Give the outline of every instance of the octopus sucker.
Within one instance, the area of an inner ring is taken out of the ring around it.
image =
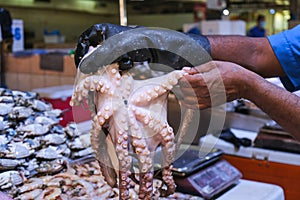
[[[72,105],[78,105],[86,98],[92,98],[89,102],[94,104],[91,108],[94,114],[91,133],[91,144],[106,182],[112,187],[119,187],[119,199],[129,199],[129,189],[131,180],[136,174],[131,172],[134,166],[132,156],[134,155],[138,161],[139,187],[139,199],[151,199],[158,196],[153,189],[153,159],[156,149],[161,145],[163,154],[162,165],[162,185],[165,189],[160,189],[160,196],[167,196],[175,192],[176,186],[172,174],[172,166],[175,156],[175,138],[173,130],[169,125],[167,121],[167,99],[170,92],[184,74],[183,70],[176,70],[158,77],[141,80],[134,80],[129,70],[120,72],[118,64],[114,63],[100,68],[96,73],[81,76],[77,83],[71,102]],[[112,159],[108,153],[107,136],[111,139],[116,154],[118,165],[118,169],[113,169]]]
[[[120,167],[119,172],[119,181],[120,199],[128,199],[129,197],[129,191],[130,181],[129,176],[127,172],[128,171],[130,170],[131,159],[129,157],[125,157],[124,153],[121,151],[119,152],[117,152],[117,154],[119,158],[119,163]],[[124,156],[124,160],[123,158],[121,161],[120,156]]]

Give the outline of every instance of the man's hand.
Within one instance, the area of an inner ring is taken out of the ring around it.
[[[182,103],[186,106],[190,108],[195,108],[204,109],[213,106],[217,106],[222,104],[236,99],[245,97],[247,92],[247,88],[245,83],[254,73],[249,71],[242,67],[236,64],[228,62],[215,61],[211,61],[205,64],[192,68],[183,68],[188,74],[181,79],[180,84],[183,95]]]
[[[262,77],[236,64],[228,62],[212,61],[191,69],[185,67],[185,71],[190,74],[183,77],[180,82],[182,92],[184,96],[182,103],[191,108],[197,108],[202,109],[217,105],[240,98],[248,99],[260,108],[288,132],[294,135],[296,139],[300,140],[300,109],[298,109],[300,105],[300,97],[285,90],[269,82]]]

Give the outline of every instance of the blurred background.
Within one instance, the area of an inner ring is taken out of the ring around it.
[[[139,25],[155,27],[163,27],[176,30],[182,30],[190,24],[208,20],[241,20],[245,22],[245,34],[250,28],[256,24],[256,18],[260,13],[266,16],[266,30],[269,35],[285,30],[299,19],[299,0],[264,0],[260,1],[256,0],[208,0],[126,0],[44,0],[0,0],[0,6],[9,10],[13,19],[19,19],[23,20],[24,32],[24,48],[43,47],[43,43],[47,42],[44,36],[54,31],[56,31],[65,36],[56,42],[61,43],[74,43],[77,39],[79,34],[88,27],[96,23],[102,23],[107,22],[119,24],[122,19],[120,19],[120,10],[125,8],[127,25]],[[121,3],[125,6],[120,8]]]

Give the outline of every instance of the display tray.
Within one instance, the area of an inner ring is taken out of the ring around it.
[[[242,157],[247,158],[262,160],[267,160],[271,162],[300,166],[300,154],[283,151],[276,150],[257,147],[251,146],[253,147],[244,147],[242,146],[238,149],[235,148],[234,145],[228,142],[222,140],[210,134],[207,135],[201,138],[200,143],[203,146],[209,146],[214,145],[215,147],[224,151],[224,154]],[[249,131],[237,129],[231,129],[231,130],[236,136],[240,138],[245,137],[250,139],[254,142],[255,138],[256,138],[258,133],[256,132]]]
[[[300,142],[293,138],[293,136],[282,129],[277,127],[278,128],[272,127],[262,127],[254,141],[254,146],[257,147],[282,151],[296,153],[300,153]]]

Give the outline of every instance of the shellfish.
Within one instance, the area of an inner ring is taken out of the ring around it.
[[[23,174],[17,171],[11,170],[12,171],[8,171],[1,173],[0,174],[0,188],[2,189],[6,189],[10,187],[19,185],[23,183],[26,179],[23,175]]]

